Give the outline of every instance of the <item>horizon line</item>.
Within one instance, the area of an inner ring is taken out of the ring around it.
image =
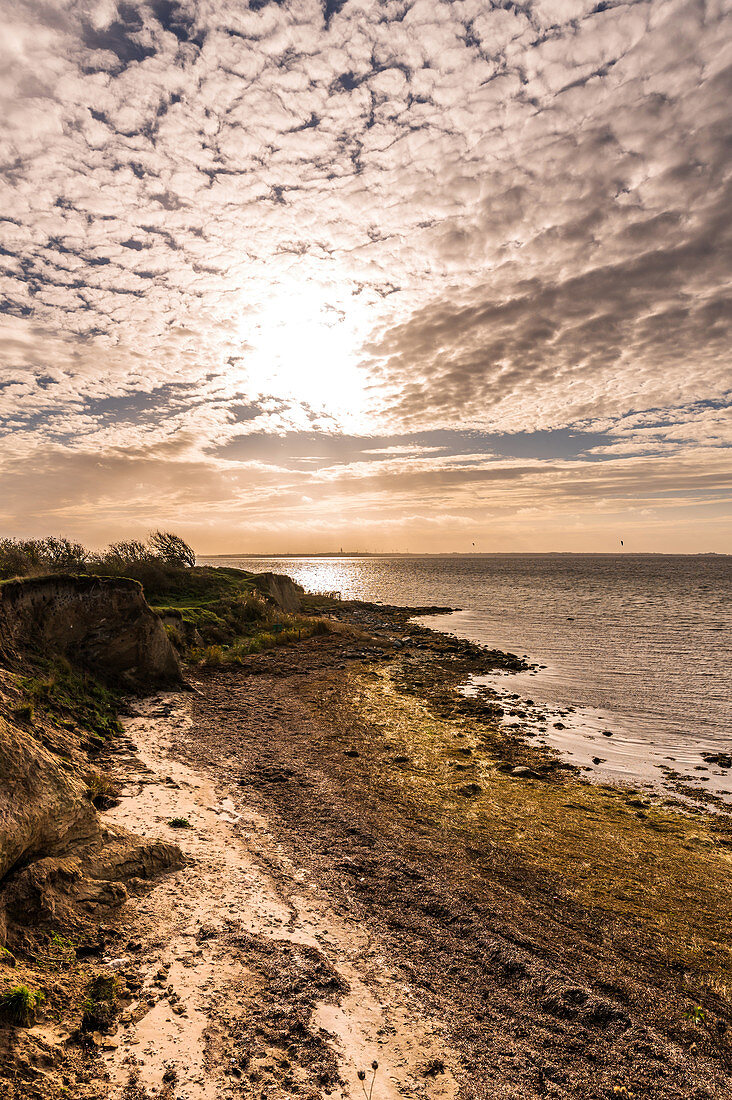
[[[708,556],[731,557],[729,553],[710,550],[690,552],[634,551],[624,549],[617,551],[473,551],[424,551],[420,552],[400,551],[351,551],[347,552],[329,551],[258,552],[196,553],[197,560],[201,558],[343,558],[368,557],[447,557],[542,556],[586,556],[631,557],[659,556],[668,557],[691,557]]]

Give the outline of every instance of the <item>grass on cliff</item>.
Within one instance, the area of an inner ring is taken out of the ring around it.
[[[63,657],[37,663],[34,675],[21,678],[19,684],[26,701],[22,706],[30,709],[33,715],[37,712],[42,712],[61,728],[72,729],[79,727],[88,732],[93,740],[100,742],[121,732],[122,727],[117,717],[118,696],[89,674],[73,668]]]
[[[163,604],[152,601],[151,607],[164,618],[173,642],[186,647],[197,634],[202,642],[209,644],[230,644],[235,638],[252,634],[265,623],[272,620],[275,612],[271,605],[243,579],[238,586],[227,588],[227,594],[223,596],[217,578],[211,588],[203,595],[200,591]]]
[[[201,647],[194,647],[191,652],[191,659],[208,667],[242,664],[246,657],[274,648],[294,645],[311,637],[329,633],[329,624],[323,620],[292,615],[276,614],[268,614],[266,622],[253,625],[247,633],[237,635],[229,645],[213,644]]]
[[[268,596],[266,583],[255,574],[228,567],[196,566],[194,550],[178,536],[170,532],[152,531],[146,542],[131,540],[112,544],[99,553],[92,553],[83,546],[55,536],[31,540],[0,539],[0,579],[70,573],[137,580],[142,586],[148,603],[164,620],[170,639],[179,651],[185,652],[194,647],[231,646],[236,640],[260,638],[251,642],[252,651],[268,647],[267,627],[277,627],[278,615]]]
[[[36,1011],[45,998],[44,993],[38,990],[31,990],[24,983],[8,988],[0,994],[0,1017],[16,1026],[28,1026],[34,1022]]]
[[[82,1006],[83,1011],[81,1025],[81,1032],[89,1032],[98,1031],[105,1032],[110,1030],[119,1011],[116,977],[106,974],[98,973],[92,977],[87,988],[87,995]]]

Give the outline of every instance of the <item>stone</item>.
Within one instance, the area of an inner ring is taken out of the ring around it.
[[[460,786],[457,790],[459,794],[460,794],[464,797],[469,798],[475,797],[482,793],[482,788],[476,783],[471,783]]]

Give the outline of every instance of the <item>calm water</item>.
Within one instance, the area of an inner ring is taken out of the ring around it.
[[[442,604],[463,608],[453,615],[428,621],[433,627],[523,655],[546,667],[536,672],[495,679],[495,687],[559,710],[576,709],[562,718],[563,732],[537,717],[537,729],[547,728],[544,737],[583,764],[601,754],[604,770],[620,776],[649,779],[649,769],[664,764],[685,771],[700,765],[699,750],[730,750],[732,743],[732,556],[483,555],[479,556],[338,558],[209,558],[210,564],[231,564],[245,569],[283,571],[312,591],[339,590],[343,597],[404,604]],[[712,790],[732,790],[732,780],[711,767],[694,775]],[[603,729],[611,729],[613,738],[602,737]]]

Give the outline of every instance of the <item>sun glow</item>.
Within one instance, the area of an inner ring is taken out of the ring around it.
[[[359,366],[359,351],[370,327],[366,309],[349,288],[340,293],[312,284],[294,283],[288,287],[278,286],[277,291],[255,315],[247,317],[240,328],[250,350],[244,356],[248,378],[265,394],[304,406],[316,413],[336,418],[341,425],[354,425],[366,415],[365,371]]]

